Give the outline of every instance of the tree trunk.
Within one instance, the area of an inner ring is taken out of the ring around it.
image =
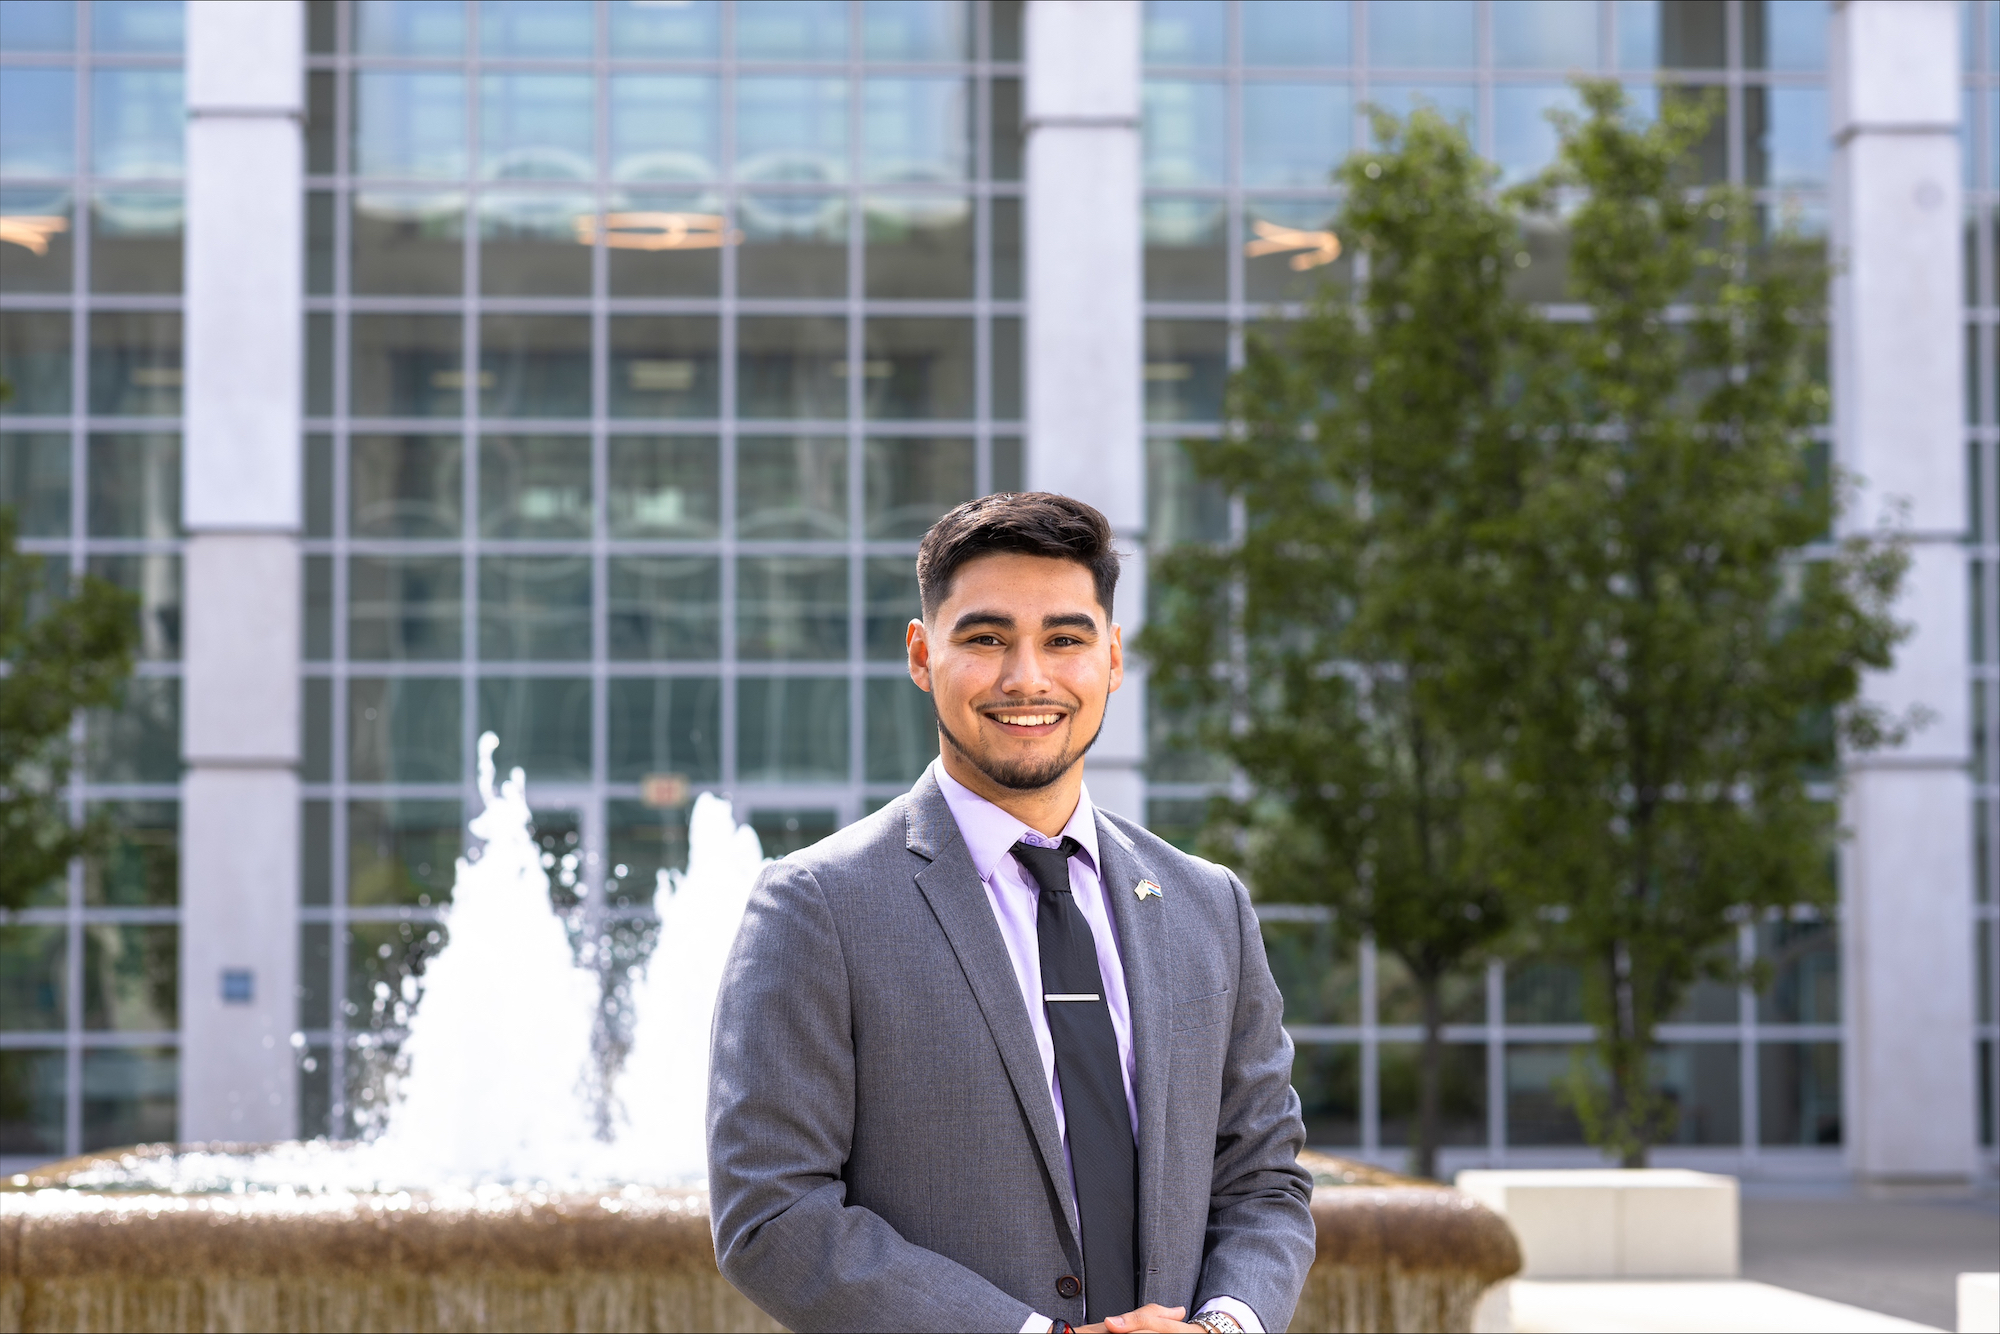
[[[1622,1168],[1646,1168],[1651,1135],[1649,1091],[1646,1086],[1646,1052],[1639,1038],[1636,990],[1629,947],[1621,940],[1614,944],[1612,962],[1614,1015],[1609,1074],[1611,1081],[1611,1115],[1607,1122],[1613,1142],[1620,1150]]]
[[[1434,974],[1417,974],[1425,1035],[1421,1054],[1417,1138],[1413,1154],[1413,1176],[1437,1179],[1436,1160],[1440,1129],[1440,1095],[1442,1052],[1441,976]]]

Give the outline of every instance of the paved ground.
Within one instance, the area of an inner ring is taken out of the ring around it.
[[[1958,1272],[2000,1270],[2000,1202],[1990,1197],[1966,1202],[1893,1202],[1831,1196],[1777,1198],[1748,1195],[1741,1201],[1742,1277],[1861,1307],[1946,1330],[1956,1330],[1955,1282]]]

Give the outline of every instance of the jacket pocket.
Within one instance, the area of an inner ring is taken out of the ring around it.
[[[1172,1032],[1181,1032],[1209,1027],[1225,1021],[1233,1011],[1233,993],[1227,988],[1213,993],[1177,1002],[1173,1009]]]

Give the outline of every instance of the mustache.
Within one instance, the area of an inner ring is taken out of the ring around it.
[[[1045,697],[1035,697],[1030,699],[997,701],[975,706],[975,710],[983,715],[1002,710],[1054,709],[1070,713],[1079,711],[1080,703]]]

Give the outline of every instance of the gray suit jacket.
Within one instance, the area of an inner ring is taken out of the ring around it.
[[[927,772],[908,796],[762,873],[727,964],[715,1014],[707,1124],[712,1222],[720,1271],[753,1302],[793,1330],[1019,1330],[1032,1311],[1082,1324],[1084,1300],[1059,1295],[1058,1279],[1083,1274],[1074,1201],[1055,1115],[1023,999],[989,901],[935,778]],[[1280,1004],[1246,890],[1228,870],[1183,854],[1136,825],[1099,811],[1100,870],[1120,937],[1132,1018],[1138,1117],[1140,1301],[1190,1307],[1223,1294],[1249,1303],[1270,1332],[1287,1328],[1314,1252],[1310,1176],[1295,1163],[1305,1140]],[[1164,897],[1137,900],[1132,889],[1144,877],[1161,885]]]

